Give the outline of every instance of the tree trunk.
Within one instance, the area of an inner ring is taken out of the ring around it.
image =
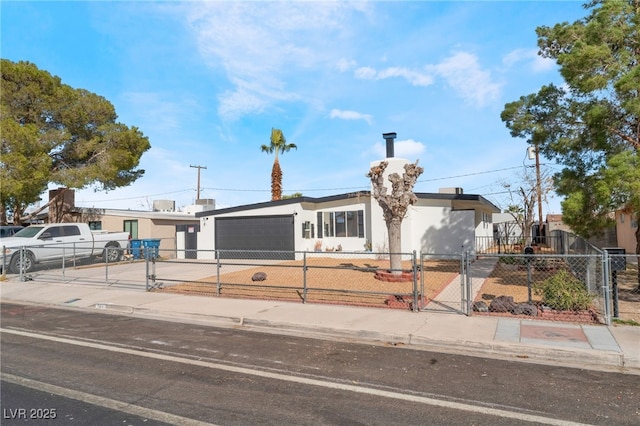
[[[402,253],[401,242],[401,224],[402,220],[399,218],[393,218],[391,221],[387,222],[387,227],[389,239],[390,267],[391,273],[394,275],[400,275],[402,272],[402,258],[401,251]]]
[[[272,201],[282,200],[282,171],[277,156],[273,165],[271,177],[272,181],[271,189],[272,195]]]

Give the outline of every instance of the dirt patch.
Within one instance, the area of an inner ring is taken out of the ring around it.
[[[159,291],[187,294],[271,300],[281,300],[316,303],[343,304],[410,309],[413,302],[413,282],[387,282],[376,279],[374,274],[378,271],[384,271],[389,265],[388,260],[356,259],[318,257],[306,259],[306,272],[303,267],[303,261],[292,261],[279,263],[275,265],[261,265],[238,271],[221,274],[219,279],[215,276],[206,277],[196,282],[187,282],[164,288]],[[459,264],[446,261],[427,261],[422,266],[425,276],[423,303],[437,294],[458,275]],[[256,272],[264,272],[268,278],[263,281],[251,281]],[[411,261],[404,261],[402,267],[411,271]]]
[[[495,296],[512,296],[515,303],[523,303],[528,301],[529,290],[528,289],[527,270],[517,265],[511,265],[499,262],[482,286],[474,301],[484,300],[488,305]],[[638,265],[627,263],[627,270],[618,272],[618,285],[619,295],[618,299],[619,315],[620,320],[640,322],[640,292],[636,291],[638,284],[637,272]],[[546,271],[534,270],[532,276],[532,285],[545,279],[555,271]],[[532,289],[532,303],[536,304],[542,301]],[[553,319],[562,320],[562,315],[557,314]],[[571,318],[568,313],[565,317]],[[573,318],[579,318],[574,314]]]

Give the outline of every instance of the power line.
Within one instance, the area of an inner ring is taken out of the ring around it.
[[[452,179],[456,178],[474,176],[484,174],[494,173],[504,171],[518,169],[522,168],[522,166],[515,166],[517,167],[512,167],[506,168],[487,171],[471,173],[467,174],[447,177],[427,179],[425,180],[420,180],[416,182],[426,182],[442,180]]]
[[[125,198],[113,199],[93,200],[81,201],[81,203],[103,202],[108,201],[119,201],[136,200],[136,199],[152,197],[180,193],[189,191],[193,191],[193,189],[183,189],[183,190],[161,193],[151,194]]]
[[[515,166],[506,168],[484,171],[465,174],[452,176],[419,180],[416,182],[431,182],[480,175],[494,173],[522,168],[522,166]],[[91,200],[85,201],[82,203],[88,203],[110,201],[124,201],[173,194],[190,191],[194,189],[184,189],[176,191],[144,195],[117,199],[99,200]],[[362,190],[368,188],[368,186],[353,186],[351,187],[341,187],[306,189],[287,189],[287,192],[308,192],[331,191],[358,190]],[[201,190],[221,191],[242,192],[262,192],[269,193],[271,189],[252,189],[230,188],[206,187],[201,188]]]

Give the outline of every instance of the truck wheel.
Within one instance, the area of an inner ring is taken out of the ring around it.
[[[19,252],[13,255],[10,262],[9,269],[12,273],[19,274],[22,268],[23,273],[28,273],[32,271],[34,267],[35,263],[34,257],[31,252],[27,251],[24,255],[21,263],[21,255]]]
[[[103,254],[103,258],[106,258],[108,263],[115,263],[121,261],[123,257],[123,252],[118,244],[114,243],[108,243],[105,247]]]

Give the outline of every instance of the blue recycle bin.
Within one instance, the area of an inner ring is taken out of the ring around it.
[[[139,259],[141,258],[142,246],[142,240],[136,239],[131,239],[130,242],[130,251],[133,256],[134,259]]]
[[[141,241],[145,250],[145,253],[148,253],[149,258],[157,258],[159,255],[160,239],[145,239]]]

